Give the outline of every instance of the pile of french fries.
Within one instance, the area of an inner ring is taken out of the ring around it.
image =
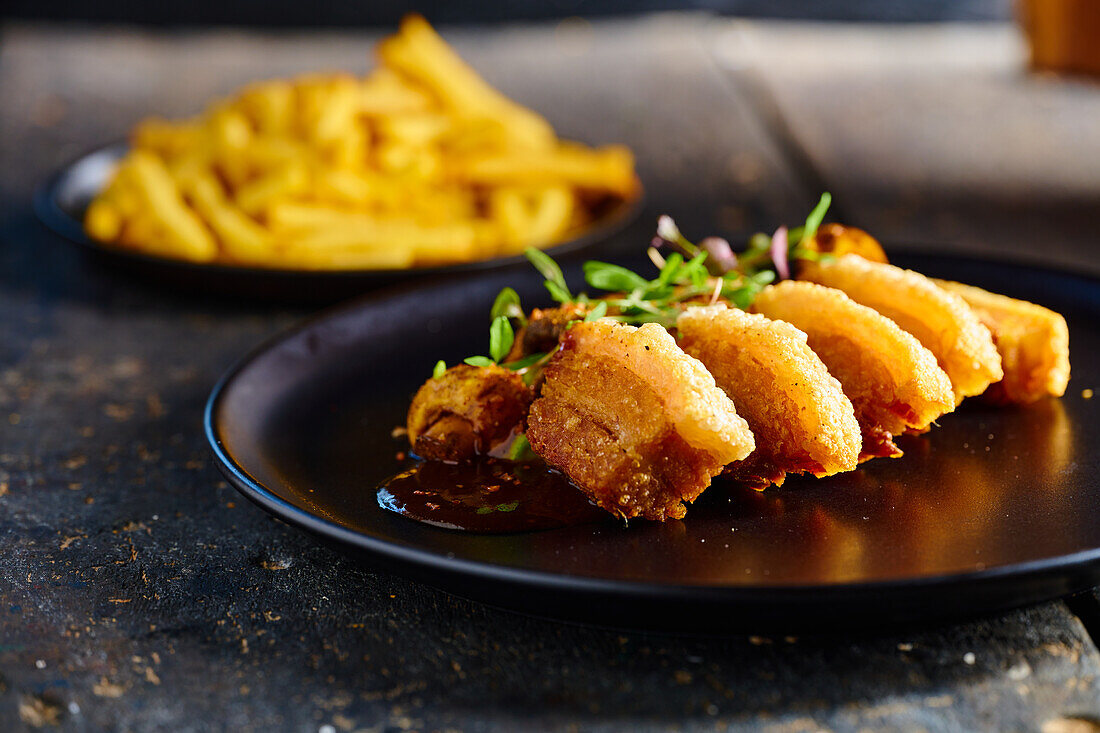
[[[619,145],[595,149],[559,139],[546,119],[501,95],[460,59],[423,18],[410,15],[377,49],[380,65],[365,78],[339,73],[255,83],[228,99],[214,102],[200,117],[183,121],[146,119],[132,132],[131,149],[85,214],[85,229],[92,238],[105,244],[175,259],[288,269],[364,269],[405,268],[472,261],[517,253],[529,246],[544,248],[579,234],[613,204],[639,195],[631,151]]]

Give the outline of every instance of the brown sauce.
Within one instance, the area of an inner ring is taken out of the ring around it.
[[[563,475],[540,461],[519,463],[489,458],[482,458],[468,463],[420,462],[410,469],[391,478],[377,492],[379,506],[414,520],[440,527],[477,533],[511,533],[548,529],[572,525],[608,521],[612,516],[597,507]]]

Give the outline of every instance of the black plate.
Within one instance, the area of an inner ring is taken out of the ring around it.
[[[222,471],[239,490],[265,510],[347,548],[358,550],[379,566],[474,599],[541,615],[620,626],[745,630],[832,628],[932,621],[970,616],[1046,600],[1100,584],[1100,441],[1094,419],[1100,400],[1084,400],[1082,389],[1100,386],[1100,282],[1054,271],[948,257],[898,257],[898,261],[933,276],[953,278],[1047,305],[1067,315],[1073,346],[1074,377],[1067,396],[1020,408],[995,408],[971,399],[926,436],[905,441],[906,457],[871,461],[858,471],[824,480],[791,480],[782,488],[760,493],[715,484],[679,522],[592,525],[515,535],[472,535],[419,524],[379,508],[374,497],[378,483],[399,469],[395,453],[408,447],[390,431],[403,422],[408,400],[439,357],[452,362],[484,348],[489,303],[502,285],[515,285],[529,306],[545,299],[534,273],[499,273],[474,281],[397,291],[332,311],[263,346],[230,371],[210,396],[205,426]]]
[[[87,206],[104,185],[114,166],[128,151],[127,143],[118,143],[97,150],[81,157],[53,176],[36,194],[34,204],[37,215],[48,228],[113,266],[146,278],[152,277],[161,282],[190,290],[299,303],[333,303],[378,287],[414,278],[479,272],[514,267],[527,261],[521,255],[448,266],[390,270],[309,271],[193,263],[102,246],[85,235],[82,223]],[[634,200],[619,202],[604,213],[600,220],[578,237],[545,250],[558,258],[587,250],[615,235],[632,222],[641,211],[641,197]]]

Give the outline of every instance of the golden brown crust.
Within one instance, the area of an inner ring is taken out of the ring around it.
[[[837,256],[852,253],[871,261],[884,263],[888,262],[885,252],[879,242],[865,230],[835,223],[828,223],[820,226],[812,239],[803,245],[806,249],[819,254],[831,254]]]
[[[730,466],[729,474],[753,484],[782,483],[782,473],[807,472],[822,476],[855,469],[861,445],[860,431],[852,406],[838,382],[808,346],[805,334],[789,324],[719,305],[686,309],[677,320],[681,347],[708,367],[718,385],[731,397],[757,438],[757,450],[744,466]]]
[[[922,274],[883,263],[871,262],[852,253],[829,261],[805,264],[801,278],[843,291],[852,299],[877,311],[917,338],[935,357],[952,382],[956,404],[965,397],[980,394],[991,384],[1002,379],[1001,360],[988,329],[980,321],[963,299],[940,288]]]
[[[515,430],[520,427],[533,398],[532,392],[515,373],[498,366],[478,367],[464,364],[453,367],[437,378],[430,379],[419,389],[410,406],[407,418],[408,437],[415,453],[426,459],[450,461],[467,460],[475,455],[489,453],[495,446],[509,439]]]
[[[964,299],[980,320],[991,332],[1002,361],[1004,378],[989,388],[985,395],[997,402],[1031,403],[1047,395],[1062,396],[1065,392],[1070,376],[1068,327],[1062,315],[1039,305],[997,294],[976,287],[949,281],[935,280],[936,285]]]
[[[528,416],[527,436],[535,452],[551,465],[561,469],[602,508],[621,516],[653,519],[680,518],[686,513],[684,503],[693,501],[727,463],[745,458],[755,446],[747,425],[701,363],[682,352],[667,331],[652,323],[635,329],[606,319],[574,325],[562,338],[562,347],[545,370],[545,380]]]
[[[858,304],[841,291],[808,282],[787,281],[767,288],[757,296],[752,309],[771,318],[788,322],[807,333],[809,347],[820,357],[832,375],[838,379],[853,406],[864,435],[863,453],[867,456],[901,455],[890,439],[901,432],[923,430],[942,414],[952,411],[955,405],[951,382],[930,351],[891,320],[869,307]]]

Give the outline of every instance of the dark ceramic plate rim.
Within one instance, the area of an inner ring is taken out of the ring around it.
[[[97,254],[105,254],[134,262],[186,271],[243,276],[294,277],[318,277],[334,280],[412,276],[419,278],[492,270],[514,266],[526,261],[522,254],[451,265],[400,269],[370,269],[318,270],[237,266],[217,263],[198,263],[104,246],[93,241],[85,233],[81,222],[68,213],[59,200],[64,184],[78,168],[96,156],[105,156],[118,160],[130,147],[124,141],[98,147],[75,158],[55,172],[36,190],[32,206],[40,221],[51,231],[65,239]],[[644,189],[634,199],[621,201],[599,220],[576,237],[544,250],[553,257],[562,257],[581,251],[616,234],[636,219],[641,212],[644,200]]]
[[[237,375],[265,353],[314,324],[381,301],[393,295],[431,287],[441,281],[391,287],[365,297],[323,311],[262,342],[230,367],[215,385],[204,409],[203,429],[222,473],[241,494],[274,516],[318,536],[363,551],[374,558],[394,561],[421,573],[437,571],[472,580],[506,583],[524,587],[629,599],[640,598],[665,601],[766,602],[806,601],[810,598],[838,594],[876,599],[895,591],[916,591],[986,585],[1011,578],[1022,582],[1061,572],[1058,584],[1043,586],[1049,589],[1029,599],[1027,603],[1043,602],[1092,588],[1100,578],[1100,547],[1053,557],[972,571],[909,578],[824,584],[785,584],[754,585],[676,584],[597,578],[511,568],[497,564],[449,557],[412,546],[395,544],[342,526],[291,504],[257,481],[229,455],[219,437],[215,417],[221,397]],[[1022,267],[1086,281],[1100,292],[1100,277],[1011,258],[962,256],[934,248],[921,248],[918,256],[972,263]],[[917,250],[899,250],[899,256],[917,255]],[[1072,581],[1067,579],[1069,571],[1078,571]],[[431,584],[430,575],[420,577]]]

